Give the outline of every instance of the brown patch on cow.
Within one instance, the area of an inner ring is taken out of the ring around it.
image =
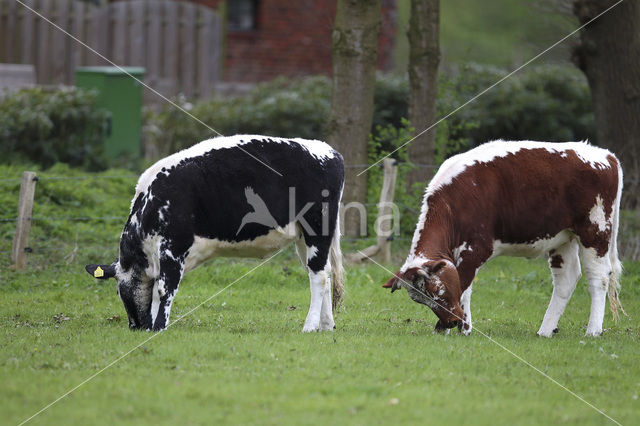
[[[549,263],[551,268],[561,268],[563,263],[563,259],[561,255],[552,255],[554,256],[550,256],[550,258]],[[556,250],[552,250],[553,253]]]

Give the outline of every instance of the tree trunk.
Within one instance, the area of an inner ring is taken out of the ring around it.
[[[640,34],[640,0],[626,0],[581,30],[580,43],[573,51],[573,62],[585,73],[590,86],[594,111],[598,144],[611,149],[622,162],[625,179],[625,187],[623,195],[623,207],[634,208],[640,206]],[[616,0],[573,0],[573,11],[582,25],[614,4]]]
[[[341,152],[344,157],[346,165],[361,165],[367,163],[367,142],[372,122],[374,89],[378,39],[381,23],[381,0],[338,0],[336,15],[332,36],[333,81],[331,113],[329,120],[328,143]],[[353,202],[366,203],[366,172],[358,177],[363,168],[347,167],[343,200],[344,205]],[[354,236],[359,235],[361,222],[366,225],[366,215],[363,219],[356,209],[348,209],[344,219],[344,228],[347,235]]]
[[[408,70],[410,87],[409,94],[409,121],[415,129],[414,135],[418,135],[436,121],[437,72],[440,60],[439,37],[439,0],[411,0],[411,11],[408,34],[410,49]],[[408,155],[411,162],[418,164],[434,165],[435,153],[435,128],[432,128],[413,140],[408,146]],[[433,169],[419,168],[408,174],[406,183],[409,189],[414,182],[426,182],[432,175]]]

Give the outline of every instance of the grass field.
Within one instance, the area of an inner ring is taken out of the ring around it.
[[[603,337],[584,338],[589,302],[585,284],[581,282],[560,324],[560,333],[550,340],[535,336],[551,291],[546,264],[515,259],[497,259],[480,273],[473,297],[474,334],[470,337],[433,335],[435,315],[411,301],[403,290],[392,295],[379,287],[389,274],[376,265],[349,267],[346,309],[337,315],[336,332],[301,334],[309,296],[306,279],[291,250],[280,255],[160,334],[128,331],[125,313],[112,284],[101,284],[84,273],[81,262],[50,270],[6,273],[0,296],[0,411],[5,424],[19,423],[146,339],[152,339],[34,419],[32,424],[144,424],[172,422],[182,424],[320,424],[324,423],[393,424],[537,424],[541,423],[606,424],[607,419],[481,335],[482,331],[623,424],[634,424],[640,419],[640,325],[640,289],[632,284],[640,279],[640,264],[628,264],[622,299],[629,315],[615,325],[607,315]],[[174,321],[259,263],[218,259],[186,276],[171,313]]]
[[[580,283],[560,323],[560,333],[549,340],[535,336],[551,293],[550,275],[544,261],[498,258],[480,272],[473,296],[474,335],[433,335],[436,318],[428,309],[412,302],[404,290],[391,294],[379,287],[391,274],[376,265],[348,266],[346,309],[337,315],[335,332],[301,334],[309,299],[308,280],[291,248],[211,299],[220,290],[259,264],[256,260],[216,259],[185,276],[172,311],[173,325],[163,333],[131,332],[113,281],[106,284],[89,277],[83,270],[84,263],[109,262],[117,256],[117,242],[135,182],[130,172],[111,170],[84,180],[80,173],[58,165],[41,176],[36,191],[35,222],[28,270],[18,272],[8,269],[13,221],[0,221],[0,385],[0,421],[9,425],[21,422],[124,355],[121,360],[33,419],[32,424],[399,424],[606,424],[608,419],[498,346],[497,341],[622,424],[636,424],[640,418],[640,262],[626,262],[621,299],[629,315],[615,325],[607,313],[603,337],[584,338],[590,300],[584,282]],[[20,168],[1,168],[0,219],[15,216],[18,181],[4,181],[20,175]],[[409,242],[396,240],[394,269],[401,263]],[[354,251],[353,243],[344,243],[344,251]],[[99,221],[85,221],[82,217],[104,217]],[[73,179],[50,179],[55,175]]]

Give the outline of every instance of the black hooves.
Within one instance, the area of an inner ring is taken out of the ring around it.
[[[558,327],[557,329],[556,327],[553,331],[553,334],[557,334],[559,331]]]

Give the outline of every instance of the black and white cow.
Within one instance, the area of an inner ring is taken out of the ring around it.
[[[207,140],[159,161],[144,172],[138,181],[129,216],[121,236],[119,258],[112,265],[86,265],[87,272],[99,279],[116,278],[118,293],[124,304],[131,329],[162,330],[168,326],[171,306],[183,275],[213,256],[266,257],[294,241],[299,256],[310,277],[311,301],[303,332],[334,329],[332,310],[332,286],[334,308],[342,301],[343,285],[338,211],[344,182],[343,156],[322,141],[247,135],[238,135]]]

